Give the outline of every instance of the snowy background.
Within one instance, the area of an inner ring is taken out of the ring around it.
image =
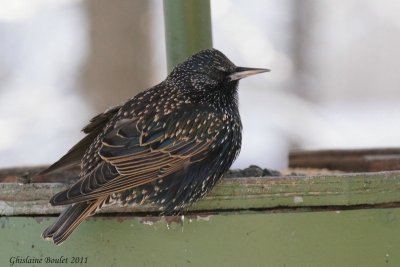
[[[304,149],[395,147],[400,145],[400,2],[396,0],[351,0],[347,1],[287,0],[257,0],[251,1],[229,0],[211,0],[214,47],[222,51],[235,63],[241,66],[270,68],[272,72],[243,80],[240,84],[240,109],[244,127],[242,151],[234,166],[243,167],[253,164],[271,168],[283,168],[287,166],[287,156],[290,149]],[[45,164],[55,161],[83,136],[79,131],[89,119],[109,106],[115,105],[127,98],[163,80],[167,74],[166,69],[162,1],[135,1],[121,0],[110,3],[106,0],[0,0],[0,167]]]

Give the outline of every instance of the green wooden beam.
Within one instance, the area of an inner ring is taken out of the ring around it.
[[[53,259],[68,258],[68,264],[17,264],[13,266],[233,266],[277,266],[298,267],[321,266],[325,267],[352,266],[374,267],[379,266],[400,266],[400,208],[395,209],[370,209],[364,210],[266,214],[261,212],[250,214],[231,214],[186,218],[183,224],[169,223],[164,219],[140,217],[93,217],[82,223],[65,243],[60,246],[42,240],[39,235],[56,218],[34,217],[0,217],[0,230],[2,245],[0,252],[0,266],[10,266],[11,257],[30,257],[44,260],[48,257]],[[86,264],[71,264],[72,257],[88,261]]]
[[[261,209],[279,209],[283,207],[293,208],[314,207],[318,209],[326,207],[339,206],[344,206],[348,207],[362,205],[385,205],[400,204],[400,171],[386,172],[311,176],[293,176],[266,178],[231,178],[223,179],[206,197],[191,208],[192,211],[210,210],[215,211]],[[50,197],[56,193],[67,188],[67,185],[59,183],[33,183],[29,184],[7,183],[0,183],[0,215],[9,215],[48,214],[59,213],[64,207],[53,207],[48,204]],[[149,206],[133,207],[124,207],[113,206],[102,209],[103,212],[148,212],[157,211],[156,207]],[[67,180],[74,178],[72,171],[69,179],[66,170],[63,175]],[[12,174],[3,179],[13,180]]]
[[[133,208],[114,206],[103,211],[115,213],[107,216],[100,214],[83,222],[61,248],[41,240],[39,234],[56,219],[48,215],[60,212],[64,207],[51,207],[47,200],[55,193],[66,188],[64,183],[39,183],[48,179],[53,181],[62,177],[70,182],[76,175],[76,170],[57,173],[44,177],[38,176],[32,180],[36,183],[15,183],[16,180],[24,182],[27,172],[36,173],[44,168],[20,168],[0,171],[0,180],[9,182],[0,184],[0,233],[4,244],[0,253],[0,266],[10,266],[13,257],[42,259],[43,263],[48,258],[54,261],[67,258],[70,265],[73,256],[86,262],[87,266],[190,266],[366,266],[400,266],[400,208],[381,208],[400,204],[400,171],[368,173],[309,176],[287,176],[267,178],[235,178],[223,179],[207,197],[194,206],[183,222],[177,217],[135,217],[114,212],[142,212],[153,211],[154,207]],[[283,207],[289,207],[288,212],[281,212]],[[98,253],[99,249],[112,253]],[[368,205],[362,209],[357,205]],[[34,264],[39,267],[46,263]],[[55,262],[46,264],[53,266]]]
[[[172,70],[174,66],[186,59],[187,57],[200,50],[212,47],[211,17],[210,12],[210,0],[164,0],[164,10],[165,32],[167,59],[168,71]]]

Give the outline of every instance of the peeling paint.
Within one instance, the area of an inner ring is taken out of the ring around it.
[[[165,221],[169,224],[174,223],[180,224],[178,225],[183,225],[184,220],[183,218],[185,217],[181,216],[166,216],[164,217]]]
[[[7,217],[0,217],[0,226],[3,230],[4,229],[6,225],[9,221],[9,218]]]
[[[154,216],[148,216],[146,217],[141,217],[139,220],[139,222],[147,225],[153,225],[156,221],[157,222],[161,221],[162,217]],[[150,223],[151,221],[151,224]]]
[[[299,203],[303,203],[304,202],[303,197],[299,196],[294,196],[293,198],[293,202],[297,204]]]
[[[175,223],[179,225],[183,225],[184,223],[185,218],[187,218],[189,222],[193,222],[193,220],[200,221],[209,221],[211,217],[211,215],[184,215],[179,216],[165,216],[161,217],[153,216],[144,217],[140,218],[139,222],[143,224],[150,225],[154,225],[154,223],[164,220],[167,222],[168,227],[173,223]]]
[[[154,224],[154,221],[148,220],[143,220],[139,221],[143,224],[148,225],[150,225],[150,226]]]
[[[210,221],[211,215],[201,216],[202,215],[197,215],[196,219],[198,220],[196,221]]]
[[[41,223],[45,221],[49,221],[51,217],[33,217],[34,219],[37,223]]]

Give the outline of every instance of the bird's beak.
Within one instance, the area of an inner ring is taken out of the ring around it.
[[[236,67],[235,71],[228,76],[229,81],[233,81],[237,80],[253,75],[270,71],[269,69],[253,68],[240,67]]]

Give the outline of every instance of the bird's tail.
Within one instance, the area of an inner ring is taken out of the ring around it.
[[[97,201],[84,202],[78,203],[71,205],[64,210],[53,224],[46,229],[42,234],[42,237],[47,240],[53,240],[54,244],[59,245],[65,241],[68,237],[75,229],[79,224],[89,216],[94,214],[98,207],[101,205],[102,201],[96,200]]]

